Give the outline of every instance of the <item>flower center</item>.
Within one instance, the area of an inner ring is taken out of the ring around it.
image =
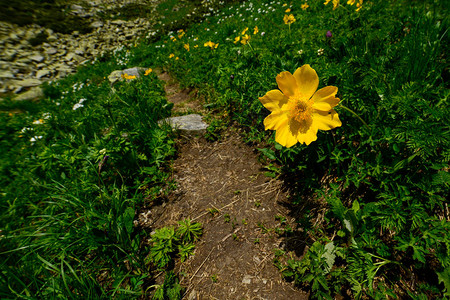
[[[293,99],[292,103],[289,108],[290,115],[290,119],[291,118],[303,124],[308,124],[312,122],[312,112],[313,108],[312,107],[312,101],[306,101],[302,99]]]

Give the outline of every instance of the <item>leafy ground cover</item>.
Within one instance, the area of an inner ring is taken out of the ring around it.
[[[167,186],[166,160],[175,152],[168,130],[155,126],[157,119],[171,112],[162,95],[162,88],[153,74],[111,89],[104,77],[117,66],[165,67],[186,87],[195,87],[206,101],[205,106],[224,116],[212,124],[219,129],[232,120],[244,129],[246,141],[259,148],[267,163],[267,175],[282,178],[291,192],[291,210],[299,225],[282,233],[292,239],[301,239],[309,245],[301,260],[289,248],[278,251],[275,263],[286,278],[311,291],[311,297],[332,299],[335,294],[353,298],[441,298],[450,296],[450,249],[448,204],[450,140],[448,97],[448,11],[443,1],[330,1],[284,2],[253,0],[227,6],[220,10],[214,6],[202,11],[201,20],[193,18],[191,13],[172,14],[175,2],[165,1],[159,7],[164,24],[149,41],[117,52],[63,81],[48,86],[45,99],[38,105],[7,102],[1,104],[8,113],[2,113],[2,174],[2,227],[1,253],[9,258],[2,260],[2,290],[27,295],[115,295],[119,293],[139,293],[151,284],[145,268],[165,268],[176,253],[184,253],[191,243],[175,228],[161,230],[147,245],[143,240],[146,233],[132,229],[134,206],[156,199]],[[257,99],[276,87],[275,76],[283,71],[293,72],[304,64],[310,64],[318,73],[321,86],[337,86],[342,105],[336,107],[343,126],[331,131],[319,132],[317,141],[307,146],[300,144],[287,148],[275,142],[272,131],[265,131],[263,120],[269,113]],[[169,271],[158,298],[173,297],[180,294],[176,276]],[[211,130],[212,138],[220,138],[220,130]],[[156,253],[145,261],[150,248]],[[27,112],[15,115],[14,108]]]
[[[292,233],[308,236],[310,247],[302,260],[280,260],[276,262],[284,275],[301,285],[311,288],[313,296],[329,298],[336,294],[347,294],[353,297],[439,297],[448,293],[449,250],[447,197],[448,193],[449,128],[448,123],[448,66],[446,54],[448,47],[448,19],[442,2],[379,1],[356,3],[310,1],[306,4],[297,2],[249,1],[215,12],[202,23],[173,31],[156,43],[137,47],[135,57],[148,57],[146,63],[166,66],[186,86],[197,86],[209,102],[207,106],[217,108],[246,129],[248,142],[255,143],[270,161],[267,167],[273,175],[283,177],[292,192],[293,210],[298,217],[298,228]],[[320,132],[318,140],[308,146],[302,145],[286,148],[274,142],[270,131],[264,132],[263,119],[269,114],[257,99],[276,87],[275,76],[282,71],[293,71],[308,63],[319,73],[320,87],[331,85],[339,87],[338,96],[344,106],[336,108],[344,125],[330,132]]]
[[[193,251],[193,241],[202,233],[200,224],[184,220],[176,227],[160,228],[150,238],[150,233],[138,226],[136,212],[142,207],[162,198],[172,187],[168,162],[175,152],[173,136],[169,127],[156,123],[162,118],[170,115],[172,105],[166,101],[163,85],[152,71],[138,79],[121,82],[112,87],[106,77],[117,65],[120,54],[116,53],[113,61],[99,62],[89,68],[80,69],[77,75],[46,85],[44,99],[38,103],[20,103],[7,100],[1,103],[1,167],[0,180],[2,188],[0,253],[2,257],[0,288],[1,298],[20,297],[42,298],[71,297],[102,298],[119,297],[126,294],[137,296],[150,287],[158,270],[167,270],[167,282],[155,292],[162,300],[165,292],[174,295],[182,291],[170,266],[177,255],[184,259]]]

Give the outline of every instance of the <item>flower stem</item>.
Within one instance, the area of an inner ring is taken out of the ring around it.
[[[253,53],[254,54],[256,54],[253,48],[250,43],[251,42],[247,42],[248,45]]]
[[[339,104],[339,107],[341,107],[348,111],[358,118],[369,130],[370,128],[366,122],[355,112],[347,107],[341,104]]]

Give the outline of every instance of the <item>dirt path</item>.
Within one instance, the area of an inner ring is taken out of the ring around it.
[[[203,236],[197,244],[195,254],[185,262],[176,267],[181,279],[181,284],[187,288],[184,299],[307,299],[308,295],[283,280],[277,268],[273,265],[274,249],[279,247],[282,239],[272,230],[281,223],[275,218],[287,216],[287,209],[282,205],[287,196],[282,190],[282,182],[264,176],[262,166],[259,162],[257,153],[242,142],[237,129],[230,128],[219,141],[209,142],[202,137],[180,140],[180,149],[178,158],[174,162],[175,177],[178,187],[164,207],[160,208],[158,220],[154,225],[156,229],[169,225],[176,225],[177,221],[187,218],[203,223]],[[175,102],[175,110],[189,109],[197,112],[202,107],[195,98],[190,97],[186,91],[178,91],[178,86],[172,82],[167,74],[163,73],[159,77],[167,82],[166,89],[169,101]]]

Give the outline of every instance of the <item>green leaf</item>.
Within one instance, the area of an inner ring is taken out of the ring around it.
[[[444,294],[445,296],[450,297],[450,268],[447,268],[443,270],[445,271],[440,272],[436,272],[436,273],[438,276],[439,283],[443,283],[445,287]]]
[[[123,225],[126,229],[128,233],[131,233],[133,228],[133,224],[135,213],[135,212],[134,208],[130,207],[128,207],[125,211],[123,215],[122,214],[122,219]]]
[[[275,152],[273,150],[266,148],[258,148],[258,149],[263,155],[272,160],[276,160]]]
[[[325,274],[329,273],[330,271],[334,265],[336,256],[335,253],[335,247],[333,242],[330,242],[325,245],[325,251],[322,255],[321,258],[324,258],[326,262],[327,266],[325,268]]]

